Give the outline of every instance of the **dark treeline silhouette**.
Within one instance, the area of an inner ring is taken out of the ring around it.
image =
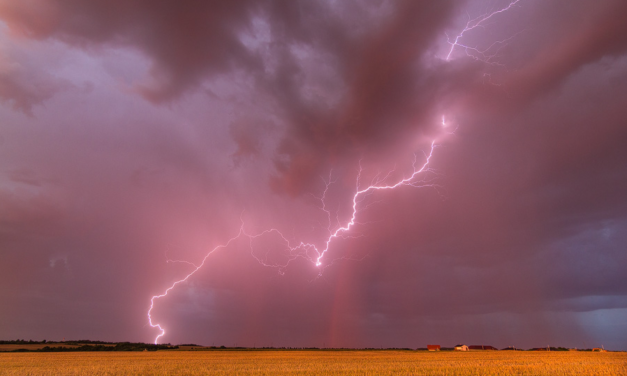
[[[46,340],[38,341],[19,339],[15,340],[0,340],[0,344],[59,344],[65,344],[69,345],[82,344],[116,344],[117,342],[96,341],[88,340],[80,340],[58,341],[48,341]]]
[[[23,348],[11,350],[13,352],[49,352],[104,351],[150,351],[178,349],[178,346],[173,346],[170,344],[158,344],[160,345],[141,343],[92,341],[88,340],[72,341],[58,342],[23,340],[0,340],[0,344],[23,345],[39,345],[46,344],[46,346],[39,348]]]

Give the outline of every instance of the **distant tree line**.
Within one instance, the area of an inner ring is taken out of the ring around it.
[[[0,340],[0,344],[36,344],[49,343],[45,340],[41,341],[25,340],[21,339],[16,339],[18,340]],[[51,343],[55,343],[53,342],[48,342]]]
[[[0,344],[40,344],[53,343],[74,344],[72,345],[79,344],[116,344],[117,342],[94,341],[90,340],[81,340],[59,341],[48,341],[46,340],[38,341],[19,339],[15,340],[0,340]]]
[[[37,349],[16,349],[11,351],[16,352],[74,352],[97,351],[152,351],[163,350],[178,349],[178,346],[173,346],[169,344],[160,344],[132,343],[128,342],[114,343],[100,343],[90,342],[93,344],[86,344],[78,345],[78,342],[73,344],[65,341],[64,346],[47,346]],[[8,344],[28,344],[29,342],[3,341],[4,343],[9,342]],[[72,347],[68,347],[67,345],[73,345]],[[30,342],[31,344],[38,342]]]

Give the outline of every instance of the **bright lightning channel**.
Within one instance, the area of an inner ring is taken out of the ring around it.
[[[155,300],[163,297],[167,296],[170,291],[179,284],[186,281],[200,269],[201,269],[210,255],[219,249],[227,247],[244,233],[242,225],[238,234],[234,237],[228,240],[227,244],[221,245],[216,247],[206,254],[201,263],[197,266],[191,263],[188,263],[195,266],[193,270],[182,279],[176,281],[160,295],[156,295],[151,298],[151,302],[150,307],[147,313],[149,325],[160,330],[160,334],[156,337],[154,343],[157,344],[159,339],[160,338],[165,335],[165,330],[157,323],[153,323],[152,318],[152,312],[154,305]]]
[[[499,10],[486,14],[480,16],[471,20],[467,21],[467,23],[463,30],[456,36],[453,42],[448,41],[451,46],[445,60],[449,61],[454,50],[456,46],[463,47],[466,51],[473,50],[481,54],[482,54],[486,51],[480,51],[476,48],[467,46],[460,43],[460,39],[464,36],[464,34],[475,29],[483,25],[487,21],[493,17],[508,10],[518,3],[521,0],[514,0],[509,3],[509,5]],[[498,41],[488,48],[489,49],[496,44],[504,43],[506,41]]]
[[[393,189],[403,185],[408,186],[406,185],[417,187],[414,183],[415,177],[426,170],[434,151],[435,145],[435,140],[431,142],[430,151],[424,164],[420,168],[416,169],[415,160],[413,165],[414,169],[412,174],[406,178],[401,180],[394,184],[388,185],[382,185],[374,184],[356,192],[353,197],[352,214],[350,221],[345,226],[337,228],[329,237],[326,242],[326,247],[320,252],[315,264],[317,266],[322,265],[321,260],[326,252],[328,251],[331,241],[339,236],[339,234],[348,231],[354,225],[357,214],[357,206],[359,201],[359,197],[372,191]],[[358,177],[358,181],[361,174],[361,168]]]
[[[357,188],[352,200],[352,212],[350,220],[344,225],[331,232],[325,243],[324,249],[320,250],[313,244],[301,242],[295,246],[291,246],[289,241],[279,230],[272,228],[255,235],[245,233],[243,222],[237,235],[230,239],[225,244],[220,245],[209,251],[198,265],[189,262],[177,260],[167,260],[171,262],[179,262],[188,264],[194,267],[185,277],[172,283],[162,294],[152,296],[149,309],[147,313],[149,326],[160,331],[154,341],[155,345],[166,334],[165,329],[158,323],[153,322],[152,313],[156,300],[164,297],[178,285],[185,282],[203,267],[209,256],[219,249],[225,248],[242,236],[247,237],[251,240],[272,233],[277,233],[285,243],[291,256],[286,264],[280,266],[285,267],[296,258],[305,258],[314,263],[316,267],[320,267],[324,256],[329,250],[333,240],[337,238],[344,238],[344,233],[348,232],[356,223],[359,203],[363,201],[364,197],[375,191],[384,190],[391,190],[403,186],[420,187],[433,186],[429,184],[422,184],[417,180],[417,176],[428,171],[428,167],[436,147],[435,139],[430,143],[430,149],[423,164],[418,167],[414,157],[413,171],[410,175],[391,184],[385,184],[393,170],[389,172],[385,177],[378,179],[367,187],[360,189],[361,165],[357,178]],[[326,212],[330,221],[330,212],[326,209],[325,198],[332,180],[328,179],[325,183],[325,189],[321,198],[322,210]],[[277,267],[277,265],[268,264],[253,254],[254,258],[264,266]],[[308,251],[315,251],[317,257],[312,258],[308,256]],[[442,117],[442,126],[446,125],[444,117]]]

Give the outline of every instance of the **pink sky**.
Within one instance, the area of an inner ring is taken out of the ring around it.
[[[523,0],[462,37],[462,45],[487,51],[484,55],[457,45],[448,61],[449,43],[471,19],[508,6],[508,1],[429,2],[379,1],[221,1],[0,0],[0,339],[83,339],[151,342],[159,332],[146,323],[150,300],[194,269],[167,259],[200,263],[207,253],[239,233],[241,223],[250,235],[275,227],[289,240],[323,247],[330,231],[349,220],[360,165],[362,183],[396,168],[389,181],[411,174],[413,155],[421,164],[432,140],[438,143],[424,178],[429,187],[404,187],[375,193],[362,200],[355,227],[333,242],[320,267],[307,258],[297,258],[284,267],[268,267],[259,262],[285,265],[289,257],[281,239],[273,233],[252,241],[243,236],[209,256],[203,268],[155,304],[152,317],[167,330],[162,342],[250,346],[423,347],[428,343],[532,347],[549,345],[627,349],[627,200],[627,106],[627,3],[618,0],[554,2]],[[320,198],[331,178],[325,204],[331,215],[321,210]]]

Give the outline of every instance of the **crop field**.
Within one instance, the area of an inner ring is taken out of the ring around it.
[[[510,351],[490,352],[443,352],[435,353],[411,351],[279,351],[275,350],[259,351],[173,351],[168,350],[151,352],[115,352],[29,353],[0,353],[0,375],[207,375],[379,375],[627,375],[627,353],[555,352],[514,352]]]

